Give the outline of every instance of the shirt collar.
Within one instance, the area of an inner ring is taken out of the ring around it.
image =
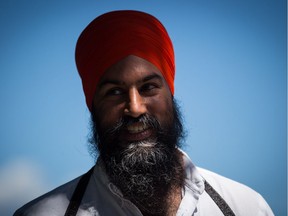
[[[204,181],[203,177],[200,174],[196,167],[192,162],[188,155],[182,150],[178,149],[182,155],[184,169],[185,175],[185,185],[183,189],[183,197],[176,215],[191,215],[195,212],[196,208],[199,198],[204,191],[205,190]],[[116,195],[120,198],[123,196],[120,190],[112,183],[110,181],[105,171],[104,165],[100,158],[98,158],[94,171],[93,175],[106,185],[112,193]]]
[[[195,212],[200,195],[204,192],[205,187],[204,184],[204,180],[193,163],[189,157],[185,152],[180,149],[179,150],[182,154],[183,161],[185,173],[185,185],[183,189],[184,191],[184,195],[180,204],[179,208],[177,212],[177,216],[180,215],[191,215]]]

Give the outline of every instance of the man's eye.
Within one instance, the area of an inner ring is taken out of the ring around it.
[[[158,87],[154,84],[150,84],[149,82],[149,84],[145,84],[141,87],[141,91],[145,91],[143,92],[147,91],[150,91]]]
[[[117,95],[121,95],[125,92],[121,89],[119,88],[112,88],[114,89],[109,89],[106,93],[106,95],[111,95],[109,96]]]

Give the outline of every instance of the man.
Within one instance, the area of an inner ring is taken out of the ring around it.
[[[27,204],[17,211],[14,215],[36,216],[85,215],[186,215],[203,216],[238,215],[246,216],[265,215],[273,215],[271,209],[262,197],[250,188],[206,170],[195,167],[187,155],[180,149],[183,136],[183,131],[180,114],[174,98],[174,77],[175,73],[174,54],[172,43],[163,25],[154,17],[146,13],[135,11],[114,11],[100,16],[91,22],[79,37],[76,48],[76,64],[81,77],[87,105],[91,113],[93,129],[92,148],[95,154],[99,154],[95,167],[85,174],[63,185]]]

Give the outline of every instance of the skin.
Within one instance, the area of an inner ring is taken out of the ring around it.
[[[146,113],[155,117],[160,123],[160,125],[171,124],[172,120],[168,114],[172,112],[172,96],[168,86],[160,71],[151,63],[141,58],[131,55],[111,66],[104,74],[98,86],[93,100],[96,117],[99,121],[102,131],[116,124],[119,119],[124,116],[128,116],[136,118]],[[134,123],[126,130],[122,132],[119,138],[122,144],[126,142],[132,142],[144,140],[152,137],[154,133],[151,129],[140,130],[140,128],[144,126],[139,123]],[[135,128],[138,128],[139,132],[135,134]]]

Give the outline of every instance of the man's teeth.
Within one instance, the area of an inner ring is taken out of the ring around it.
[[[127,125],[127,129],[129,133],[138,133],[143,131],[147,129],[149,127],[146,125],[129,125],[128,127]]]

